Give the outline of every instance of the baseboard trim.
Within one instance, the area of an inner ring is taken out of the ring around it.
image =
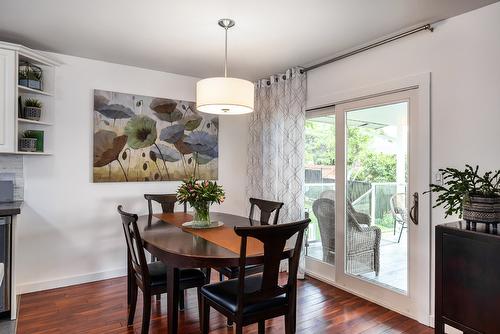
[[[306,275],[318,280],[336,287],[338,287],[333,279],[330,278],[322,275],[321,274],[313,273],[309,271],[306,270]]]
[[[98,272],[87,274],[66,277],[53,280],[33,282],[18,284],[16,288],[16,292],[18,295],[28,293],[52,289],[87,283],[108,279],[113,278],[124,276],[126,275],[126,268],[120,268],[107,271]]]

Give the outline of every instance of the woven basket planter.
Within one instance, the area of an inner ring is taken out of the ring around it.
[[[500,198],[490,198],[474,196],[470,196],[470,200],[465,200],[463,208],[463,219],[470,222],[491,223],[500,223]]]
[[[41,117],[41,108],[33,107],[24,107],[22,118],[23,118],[35,121],[39,121]]]
[[[24,152],[34,152],[36,151],[36,147],[37,139],[35,138],[19,138],[18,143],[18,150]]]

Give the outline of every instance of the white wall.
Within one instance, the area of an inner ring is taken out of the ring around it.
[[[56,94],[53,157],[25,157],[25,201],[19,223],[17,269],[18,286],[23,291],[41,289],[121,274],[126,263],[124,238],[116,208],[118,204],[123,204],[128,211],[146,214],[147,208],[143,193],[175,192],[179,182],[121,183],[111,183],[99,184],[91,182],[93,123],[93,88],[144,95],[189,100],[194,100],[196,78],[183,76],[92,60],[56,54],[48,54],[64,63],[56,72]],[[244,214],[246,210],[245,186],[246,178],[247,116],[229,117],[225,116],[220,119],[219,148],[219,180],[226,190],[227,198],[225,203],[215,210],[239,214]]]
[[[52,157],[25,157],[25,203],[19,224],[18,283],[24,291],[49,287],[122,273],[125,264],[123,236],[115,209],[118,204],[123,204],[130,210],[143,214],[147,208],[141,194],[148,192],[174,192],[178,182],[94,184],[90,182],[92,154],[92,90],[96,88],[136,94],[192,100],[194,95],[195,78],[73,57],[51,54],[65,64],[57,69],[54,150]],[[486,169],[500,168],[500,157],[497,145],[500,141],[500,42],[500,2],[437,24],[434,34],[423,32],[318,69],[308,73],[308,107],[315,106],[330,102],[329,96],[344,90],[350,90],[425,72],[432,72],[432,171],[448,166],[460,167],[467,163],[479,164]],[[219,171],[220,181],[227,191],[227,202],[220,207],[221,211],[245,214],[246,150],[248,117],[221,118]],[[442,209],[433,209],[432,216],[434,225],[443,221]]]
[[[490,170],[500,168],[500,91],[500,2],[444,21],[436,25],[434,33],[423,32],[308,72],[308,108],[333,102],[330,97],[337,93],[375,85],[409,76],[431,71],[431,161],[433,175],[440,167],[463,167],[466,163],[479,164],[481,168]],[[443,209],[432,209],[432,226],[444,222]]]

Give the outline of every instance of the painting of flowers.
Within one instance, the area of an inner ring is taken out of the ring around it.
[[[195,102],[128,94],[99,90],[94,91],[93,182],[127,182],[174,181],[195,178],[209,180],[218,179],[218,134],[219,128],[218,117],[196,111]]]

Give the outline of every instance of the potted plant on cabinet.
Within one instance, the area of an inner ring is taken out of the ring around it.
[[[41,112],[43,104],[38,100],[33,98],[29,98],[24,101],[24,106],[23,110],[22,117],[23,118],[36,121],[39,121],[41,117]]]
[[[452,168],[439,169],[443,177],[443,185],[430,184],[431,192],[439,193],[434,207],[443,206],[445,210],[445,217],[456,214],[468,222],[495,223],[500,223],[500,170],[486,172],[480,176],[478,165],[474,168],[467,164],[464,171]]]

